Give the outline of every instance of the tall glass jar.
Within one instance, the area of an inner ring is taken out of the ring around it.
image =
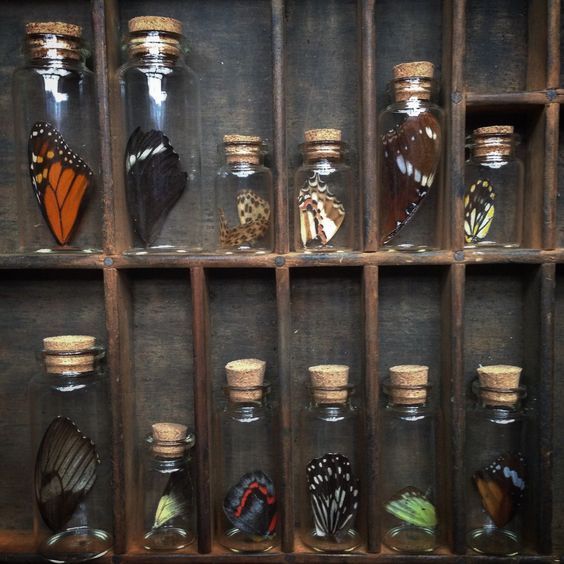
[[[216,221],[218,236],[217,250],[226,253],[241,252],[264,253],[273,251],[274,219],[272,185],[272,175],[270,170],[262,164],[265,148],[260,137],[239,135],[225,135],[221,150],[225,163],[218,171],[215,184],[216,214]]]
[[[513,126],[488,126],[474,130],[470,156],[465,165],[465,182],[466,190],[464,199],[465,215],[464,230],[466,247],[517,247],[521,245],[522,233],[524,186],[524,167],[522,161],[515,156],[516,137]]]
[[[303,543],[319,552],[350,552],[363,542],[358,530],[357,517],[361,497],[359,476],[360,460],[357,446],[359,434],[358,410],[351,402],[353,387],[348,384],[349,367],[342,365],[320,365],[309,368],[312,394],[311,403],[302,411],[299,438],[301,445],[301,459],[298,477],[298,502],[300,506],[300,535]]]
[[[170,18],[148,16],[133,18],[128,22],[129,34],[127,44],[128,61],[118,70],[125,121],[126,143],[124,164],[126,199],[132,227],[133,248],[130,253],[163,252],[189,252],[201,250],[202,244],[200,104],[199,79],[185,62],[181,21]]]
[[[59,22],[36,22],[27,24],[24,46],[25,63],[14,72],[12,86],[16,149],[19,252],[101,252],[103,244],[102,219],[102,188],[99,171],[99,131],[96,108],[96,93],[94,75],[84,64],[88,53],[82,40],[82,27]]]
[[[31,420],[32,448],[35,458],[34,483],[34,531],[41,555],[52,563],[80,562],[96,558],[104,554],[111,548],[112,512],[111,489],[111,415],[109,411],[109,392],[107,378],[101,366],[104,350],[96,345],[94,336],[58,336],[44,339],[44,372],[34,377],[29,384],[29,400]]]
[[[502,556],[514,556],[522,550],[522,540],[525,492],[527,488],[525,452],[526,415],[521,406],[521,400],[525,395],[525,388],[519,385],[521,368],[513,366],[493,365],[478,368],[479,381],[475,381],[473,388],[478,400],[467,412],[466,429],[465,472],[467,477],[466,508],[467,543],[470,548],[479,553]]]
[[[384,249],[395,250],[418,251],[438,248],[440,244],[441,194],[441,162],[443,139],[443,110],[433,102],[433,83],[434,67],[432,63],[424,61],[398,64],[393,69],[394,78],[390,86],[393,102],[379,115],[380,147],[379,221],[380,229],[380,241]]]
[[[438,544],[439,525],[436,507],[438,490],[436,471],[436,413],[428,402],[428,367],[415,365],[398,365],[390,368],[390,378],[383,388],[389,399],[382,413],[381,429],[383,440],[381,448],[381,494],[384,500],[382,519],[382,532],[383,542],[392,549],[402,553],[419,553],[432,552]]]
[[[194,541],[194,495],[191,471],[190,450],[194,445],[195,437],[193,433],[188,434],[186,425],[163,422],[152,424],[152,432],[145,437],[146,457],[141,484],[144,497],[144,545],[147,550],[172,551],[184,548]]]
[[[341,139],[341,131],[334,129],[318,129],[305,131],[305,143],[300,147],[303,155],[303,163],[296,171],[294,180],[295,194],[293,203],[294,213],[294,251],[314,251],[326,252],[331,251],[352,251],[358,247],[359,227],[356,209],[358,196],[354,186],[352,169],[344,161],[346,146]]]
[[[276,483],[277,477],[276,443],[271,409],[267,401],[268,386],[263,381],[266,362],[255,359],[243,359],[230,362],[226,366],[228,385],[225,389],[227,401],[225,407],[219,412],[217,426],[220,458],[216,483],[218,487],[217,512],[218,540],[223,546],[235,552],[262,552],[270,550],[276,545],[277,523],[278,519]]]

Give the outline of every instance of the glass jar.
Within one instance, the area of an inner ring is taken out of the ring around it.
[[[144,547],[149,550],[172,551],[184,548],[194,541],[194,495],[191,471],[190,449],[195,445],[195,437],[193,433],[188,434],[186,425],[171,423],[154,423],[151,432],[145,439],[146,453],[146,461],[142,478],[142,489],[144,496]]]
[[[299,438],[301,445],[301,459],[298,477],[298,497],[300,521],[300,535],[304,544],[319,552],[349,552],[358,547],[363,541],[358,529],[357,520],[361,496],[359,479],[360,461],[357,443],[359,432],[358,410],[351,401],[353,387],[348,384],[349,367],[342,365],[321,365],[309,368],[312,394],[310,404],[302,411]]]
[[[467,477],[466,508],[467,543],[470,548],[479,553],[502,556],[514,556],[522,550],[523,517],[525,512],[523,508],[524,496],[527,487],[526,476],[526,464],[524,456],[526,425],[526,415],[521,406],[521,400],[525,395],[525,386],[519,386],[521,367],[496,365],[479,367],[479,381],[474,382],[473,389],[478,401],[468,409],[466,425],[465,472]]]
[[[351,251],[358,247],[359,228],[356,213],[358,195],[354,187],[352,169],[344,161],[346,146],[341,140],[341,131],[334,129],[318,129],[305,131],[305,143],[300,146],[303,156],[303,163],[296,171],[294,181],[295,188],[294,209],[294,250],[303,252],[316,251],[326,252],[333,251]]]
[[[470,150],[470,157],[465,164],[465,181],[466,191],[464,199],[465,215],[464,219],[465,247],[469,248],[482,247],[517,247],[521,245],[522,237],[522,229],[524,186],[524,167],[522,161],[515,156],[516,137],[513,126],[490,126],[476,129],[473,133],[473,140]]]
[[[127,142],[125,149],[125,185],[127,205],[132,226],[133,249],[127,252],[135,253],[158,252],[187,252],[198,251],[202,249],[201,166],[199,79],[186,64],[183,45],[182,23],[172,18],[146,16],[130,19],[127,46],[128,60],[118,71],[124,113]]]
[[[102,219],[103,215],[103,198],[99,164],[99,128],[96,109],[96,92],[94,74],[84,65],[88,53],[82,40],[82,27],[59,22],[36,22],[27,24],[24,48],[25,64],[14,71],[12,87],[16,149],[19,252],[69,252],[100,253],[103,245]]]
[[[394,250],[421,251],[439,248],[440,244],[442,193],[441,162],[443,139],[443,110],[433,102],[433,83],[434,67],[432,63],[423,61],[396,65],[393,70],[394,78],[390,86],[393,101],[379,116],[380,146],[379,219],[381,243],[385,249]]]
[[[260,137],[239,135],[224,135],[224,143],[219,146],[226,162],[219,170],[216,176],[215,189],[218,241],[216,249],[224,253],[243,252],[265,253],[273,251],[274,220],[272,182],[272,172],[261,163],[265,149]]]
[[[382,536],[384,544],[398,552],[411,554],[432,552],[438,544],[438,519],[436,507],[438,492],[436,470],[436,412],[428,403],[428,367],[415,365],[398,365],[390,368],[390,378],[383,386],[388,399],[381,416],[381,434],[383,438],[381,449],[381,492],[384,502],[382,518]]]
[[[271,409],[267,401],[268,385],[263,382],[265,362],[254,359],[243,359],[227,363],[226,369],[229,385],[225,387],[227,403],[219,413],[217,422],[219,454],[218,474],[216,483],[219,487],[217,505],[218,540],[223,546],[235,552],[262,552],[270,550],[276,545],[277,523],[278,519],[276,490],[277,464],[275,448],[276,442]]]
[[[60,563],[81,562],[99,557],[111,549],[112,511],[111,488],[111,414],[109,410],[109,394],[107,378],[101,366],[104,350],[96,346],[94,336],[59,336],[44,339],[43,355],[45,371],[32,379],[29,386],[29,400],[31,420],[32,448],[35,458],[34,493],[34,532],[39,546],[38,551],[47,560]]]

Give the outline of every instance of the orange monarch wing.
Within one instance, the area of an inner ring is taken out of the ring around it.
[[[51,232],[60,245],[66,245],[70,239],[85,200],[85,194],[92,184],[93,174],[88,165],[68,147],[60,132],[50,124],[46,122],[36,122],[32,128],[28,144],[28,153],[32,183],[39,207]]]

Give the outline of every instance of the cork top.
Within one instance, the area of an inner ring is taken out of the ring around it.
[[[26,24],[26,35],[42,34],[63,35],[80,39],[82,36],[83,30],[81,26],[62,22],[30,22]]]
[[[341,141],[342,135],[341,130],[337,129],[325,128],[327,129],[314,129],[308,130],[304,132],[304,137],[306,142],[313,142],[336,141]]]
[[[239,359],[227,363],[225,367],[228,386],[228,393],[231,401],[239,403],[251,401],[260,401],[263,396],[263,389],[264,377],[266,366],[266,362],[258,359]]]
[[[520,398],[521,392],[519,385],[522,367],[507,365],[490,365],[488,366],[481,366],[477,370],[479,376],[480,390],[480,396],[486,405],[516,406]]]
[[[83,373],[90,372],[94,370],[95,359],[98,352],[95,348],[96,341],[95,337],[82,335],[65,335],[61,336],[48,337],[43,339],[45,365],[48,373],[56,374],[79,373]]]
[[[433,79],[434,73],[434,64],[428,61],[418,61],[416,62],[407,62],[398,64],[393,67],[393,75],[394,79],[417,77]]]
[[[225,154],[228,163],[232,164],[239,163],[259,164],[262,150],[262,140],[259,136],[235,134],[227,134],[223,136]]]
[[[152,16],[142,16],[138,17],[135,17],[129,20],[128,27],[129,32],[158,31],[173,33],[179,35],[181,35],[183,31],[183,24],[178,20],[170,17]]]
[[[422,365],[398,365],[389,368],[390,380],[389,392],[392,403],[403,405],[416,405],[425,404],[427,400],[428,378],[429,367]]]
[[[512,155],[514,148],[513,133],[514,135],[514,127],[510,125],[495,125],[491,126],[481,127],[474,130],[472,135],[473,137],[472,156],[485,159]]]
[[[152,425],[152,435],[153,439],[152,446],[153,453],[163,458],[176,458],[183,455],[186,449],[187,425],[167,422],[159,422]]]
[[[224,143],[261,143],[261,137],[257,136],[248,135],[232,134],[226,134],[223,138]]]
[[[514,131],[514,127],[510,125],[496,125],[492,126],[487,126],[478,128],[473,131],[473,135],[476,137],[479,136],[502,135],[513,135]]]
[[[346,403],[349,393],[348,387],[349,377],[349,366],[345,365],[317,365],[308,368],[310,376],[314,402],[325,404]]]

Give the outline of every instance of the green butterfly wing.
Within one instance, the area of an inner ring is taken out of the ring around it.
[[[158,503],[155,515],[153,528],[158,528],[163,526],[173,519],[184,515],[188,515],[190,505],[191,489],[191,485],[188,472],[184,471],[179,471],[171,474],[164,491]]]
[[[438,524],[436,511],[435,507],[421,491],[413,487],[409,487],[402,490],[385,504],[385,510],[401,520],[412,525],[424,527],[434,527]]]

